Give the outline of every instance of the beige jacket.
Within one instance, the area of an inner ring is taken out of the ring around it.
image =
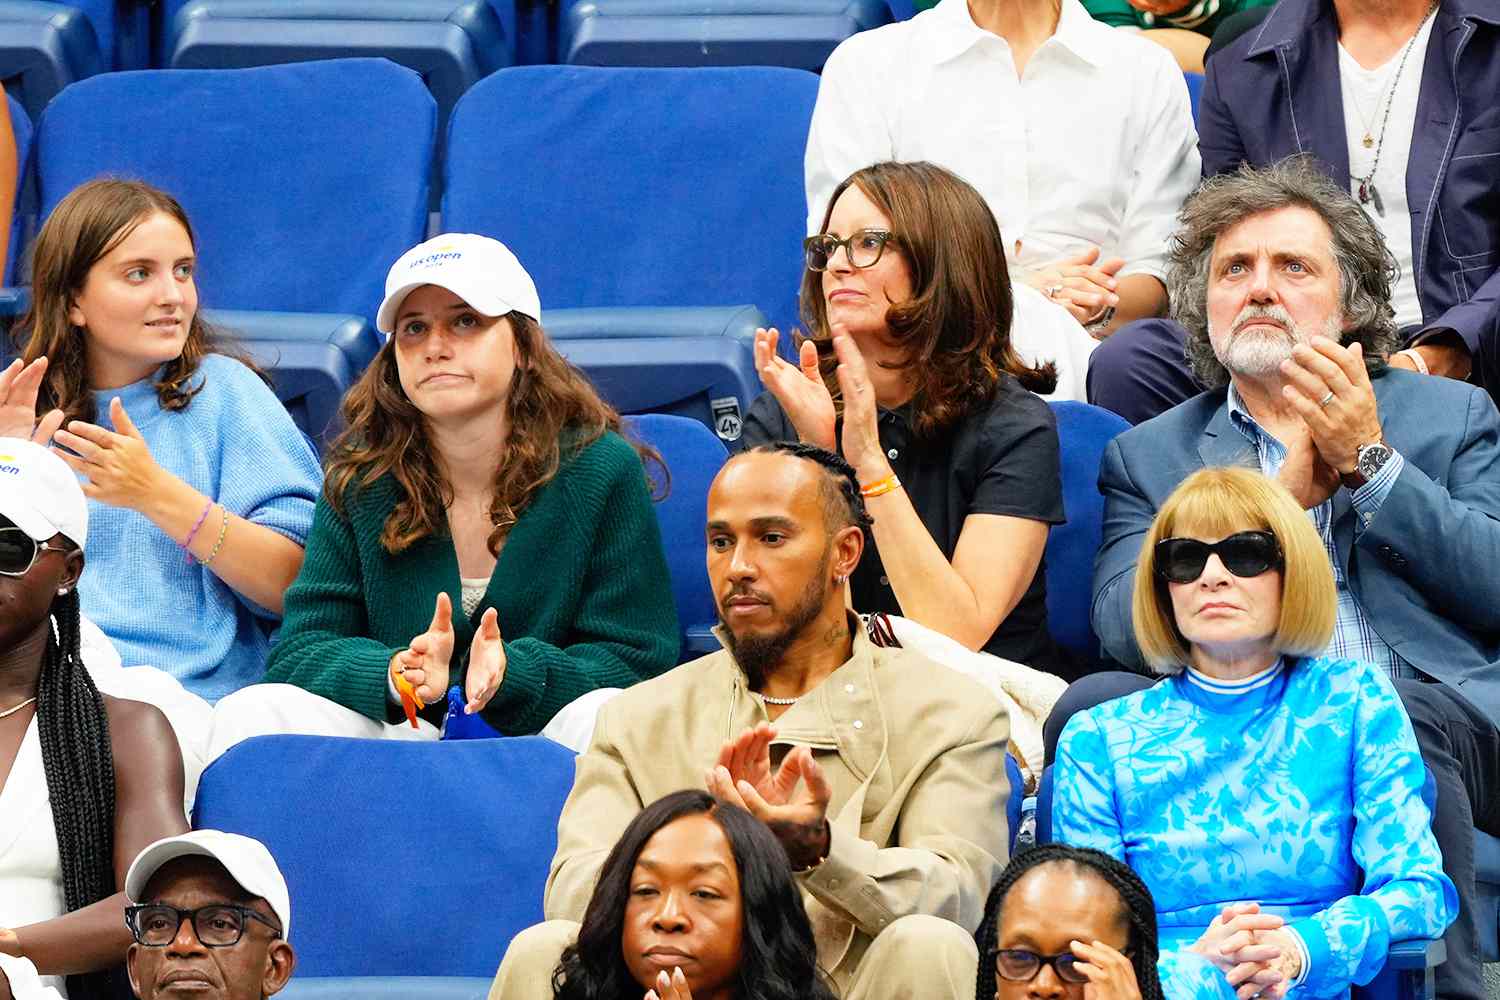
[[[980,922],[987,895],[1007,857],[1005,754],[1008,736],[1007,717],[997,700],[976,682],[907,650],[876,648],[856,626],[852,657],[778,719],[773,763],[795,744],[811,747],[833,790],[828,814],[833,835],[829,857],[809,873],[798,875],[813,924],[823,969],[853,968],[875,934],[900,916],[923,914],[946,918],[973,932]],[[681,788],[701,788],[723,742],[768,718],[763,703],[749,691],[743,674],[728,651],[719,651],[632,687],[602,708],[590,749],[578,758],[575,784],[560,816],[557,851],[548,880],[544,909],[549,919],[581,920],[606,855],[642,806]]]

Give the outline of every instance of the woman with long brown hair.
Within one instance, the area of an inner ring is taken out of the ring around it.
[[[1049,392],[1056,382],[1053,366],[1029,367],[1011,344],[1012,297],[1001,233],[988,206],[972,187],[942,167],[920,163],[879,163],[850,175],[831,196],[819,234],[806,240],[807,269],[802,288],[802,313],[810,333],[800,346],[800,367],[776,357],[777,330],[757,332],[757,362],[768,389],[750,408],[744,435],[747,444],[799,439],[840,453],[855,467],[873,521],[872,543],[849,582],[855,611],[898,613],[970,647],[1054,673],[1069,674],[1069,664],[1047,631],[1042,557],[1050,524],[1063,522],[1058,440],[1052,411],[1034,392]]]
[[[142,182],[110,179],[88,182],[68,194],[49,215],[32,250],[32,303],[14,331],[27,368],[7,370],[12,388],[28,386],[26,404],[7,407],[0,433],[32,438],[34,410],[43,413],[39,437],[65,423],[53,438],[83,482],[93,524],[82,586],[83,612],[111,638],[126,665],[159,666],[209,702],[260,679],[284,593],[299,570],[320,481],[316,454],[264,381],[201,317],[195,280],[196,242],[187,214],[173,197]]]
[[[390,338],[342,403],[347,429],[333,445],[302,573],[287,595],[287,617],[266,680],[296,685],[320,700],[268,686],[243,692],[218,706],[221,720],[233,713],[236,728],[279,711],[294,731],[299,711],[320,731],[377,735],[409,705],[431,723],[441,721],[447,688],[461,686],[466,708],[506,734],[538,733],[566,703],[601,687],[626,687],[674,665],[681,642],[643,457],[660,459],[620,437],[620,418],[550,345],[539,322],[540,303],[532,280],[508,249],[488,237],[448,233],[411,249],[392,267],[376,322]],[[245,730],[228,735],[219,727],[213,748],[219,751]]]

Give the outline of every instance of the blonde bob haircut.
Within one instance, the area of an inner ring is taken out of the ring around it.
[[[1190,536],[1214,541],[1242,531],[1265,530],[1276,536],[1283,557],[1280,619],[1273,643],[1281,653],[1297,656],[1319,655],[1328,647],[1335,623],[1337,598],[1334,578],[1326,550],[1306,512],[1283,486],[1253,470],[1228,468],[1205,468],[1186,478],[1164,502],[1143,542],[1135,578],[1132,609],[1136,640],[1146,662],[1159,674],[1179,674],[1189,661],[1189,644],[1178,627],[1166,580],[1157,576],[1155,545],[1166,538]]]

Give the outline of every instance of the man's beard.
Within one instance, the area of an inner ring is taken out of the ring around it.
[[[778,665],[789,647],[822,612],[828,593],[827,571],[832,553],[826,550],[819,571],[811,580],[785,618],[780,629],[770,634],[752,634],[742,638],[735,635],[731,626],[721,618],[728,648],[745,675],[751,690],[761,690],[771,669]]]
[[[1247,305],[1236,317],[1230,327],[1230,334],[1223,346],[1215,343],[1215,354],[1231,374],[1260,379],[1278,376],[1281,363],[1291,358],[1294,345],[1309,343],[1315,334],[1297,325],[1285,308],[1279,305]],[[1284,327],[1280,335],[1265,333],[1243,335],[1238,332],[1248,321],[1262,317],[1276,321]],[[1339,342],[1342,334],[1340,317],[1335,315],[1330,317],[1321,334]]]

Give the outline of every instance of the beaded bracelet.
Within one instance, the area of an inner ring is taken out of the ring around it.
[[[894,473],[872,484],[860,486],[860,494],[866,498],[878,497],[901,487],[900,479]]]
[[[196,522],[190,531],[186,539],[182,544],[187,562],[192,563],[194,558],[190,550],[191,543],[204,523],[215,502],[210,500],[203,510]]]
[[[229,515],[227,509],[221,506],[222,517],[220,530],[216,541],[207,559],[203,560],[202,563],[205,567],[211,564],[219,553],[224,541],[229,521]]]

